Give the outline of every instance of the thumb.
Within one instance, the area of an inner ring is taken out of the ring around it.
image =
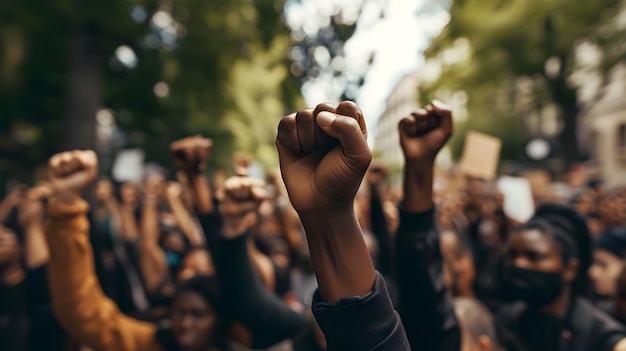
[[[342,147],[344,155],[350,158],[355,158],[361,160],[367,159],[368,165],[371,160],[371,152],[369,148],[364,134],[357,120],[353,118],[334,114],[329,112],[323,111],[317,115],[316,121],[322,130],[332,137],[338,139]]]

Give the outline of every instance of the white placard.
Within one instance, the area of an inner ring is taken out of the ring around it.
[[[144,161],[145,155],[142,149],[129,149],[120,151],[117,155],[113,166],[112,175],[114,180],[120,182],[137,182],[142,179],[144,171]]]
[[[526,178],[516,177],[504,176],[499,178],[497,184],[499,191],[504,195],[504,213],[510,218],[520,223],[524,223],[532,217],[535,211],[535,207],[532,195],[532,190],[529,182]]]

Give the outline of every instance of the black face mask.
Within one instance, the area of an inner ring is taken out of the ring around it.
[[[549,303],[559,296],[559,294],[563,291],[562,272],[544,272],[532,270],[512,266],[504,269],[503,295],[512,300],[521,300],[532,306],[540,307]]]

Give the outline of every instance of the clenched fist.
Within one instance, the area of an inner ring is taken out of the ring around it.
[[[452,114],[450,109],[447,105],[435,100],[430,105],[425,108],[413,113],[411,117],[404,118],[399,124],[399,129],[401,144],[407,162],[414,161],[425,161],[431,163],[433,162],[437,154],[443,147],[453,132]]]
[[[66,196],[80,196],[80,193],[96,178],[98,167],[97,157],[94,151],[88,150],[74,150],[76,151],[65,152],[54,155],[49,162],[49,178],[57,197]]]
[[[285,117],[280,122],[276,141],[282,174],[289,196],[294,207],[300,213],[312,211],[352,207],[355,195],[372,158],[371,152],[366,141],[367,131],[361,110],[353,102],[343,102],[335,108],[324,104],[318,105],[315,110],[303,110]]]
[[[256,224],[257,218],[257,211],[261,202],[269,197],[265,189],[265,184],[263,181],[242,176],[236,176],[230,178],[225,182],[223,187],[218,191],[217,196],[220,201],[219,209],[222,215],[224,221],[223,230],[223,235],[229,238],[233,238],[244,233],[250,229]]]
[[[213,145],[213,141],[198,135],[196,136],[188,137],[174,142],[169,146],[173,154],[176,167],[186,173],[198,173],[204,171],[211,156]]]

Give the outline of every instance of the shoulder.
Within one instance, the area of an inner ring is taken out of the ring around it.
[[[591,302],[583,298],[577,298],[570,316],[570,324],[574,332],[579,332],[584,335],[589,335],[591,344],[596,345],[594,349],[607,351],[614,350],[626,351],[626,341],[623,340],[626,338],[626,329],[623,325],[606,313],[593,305]]]

